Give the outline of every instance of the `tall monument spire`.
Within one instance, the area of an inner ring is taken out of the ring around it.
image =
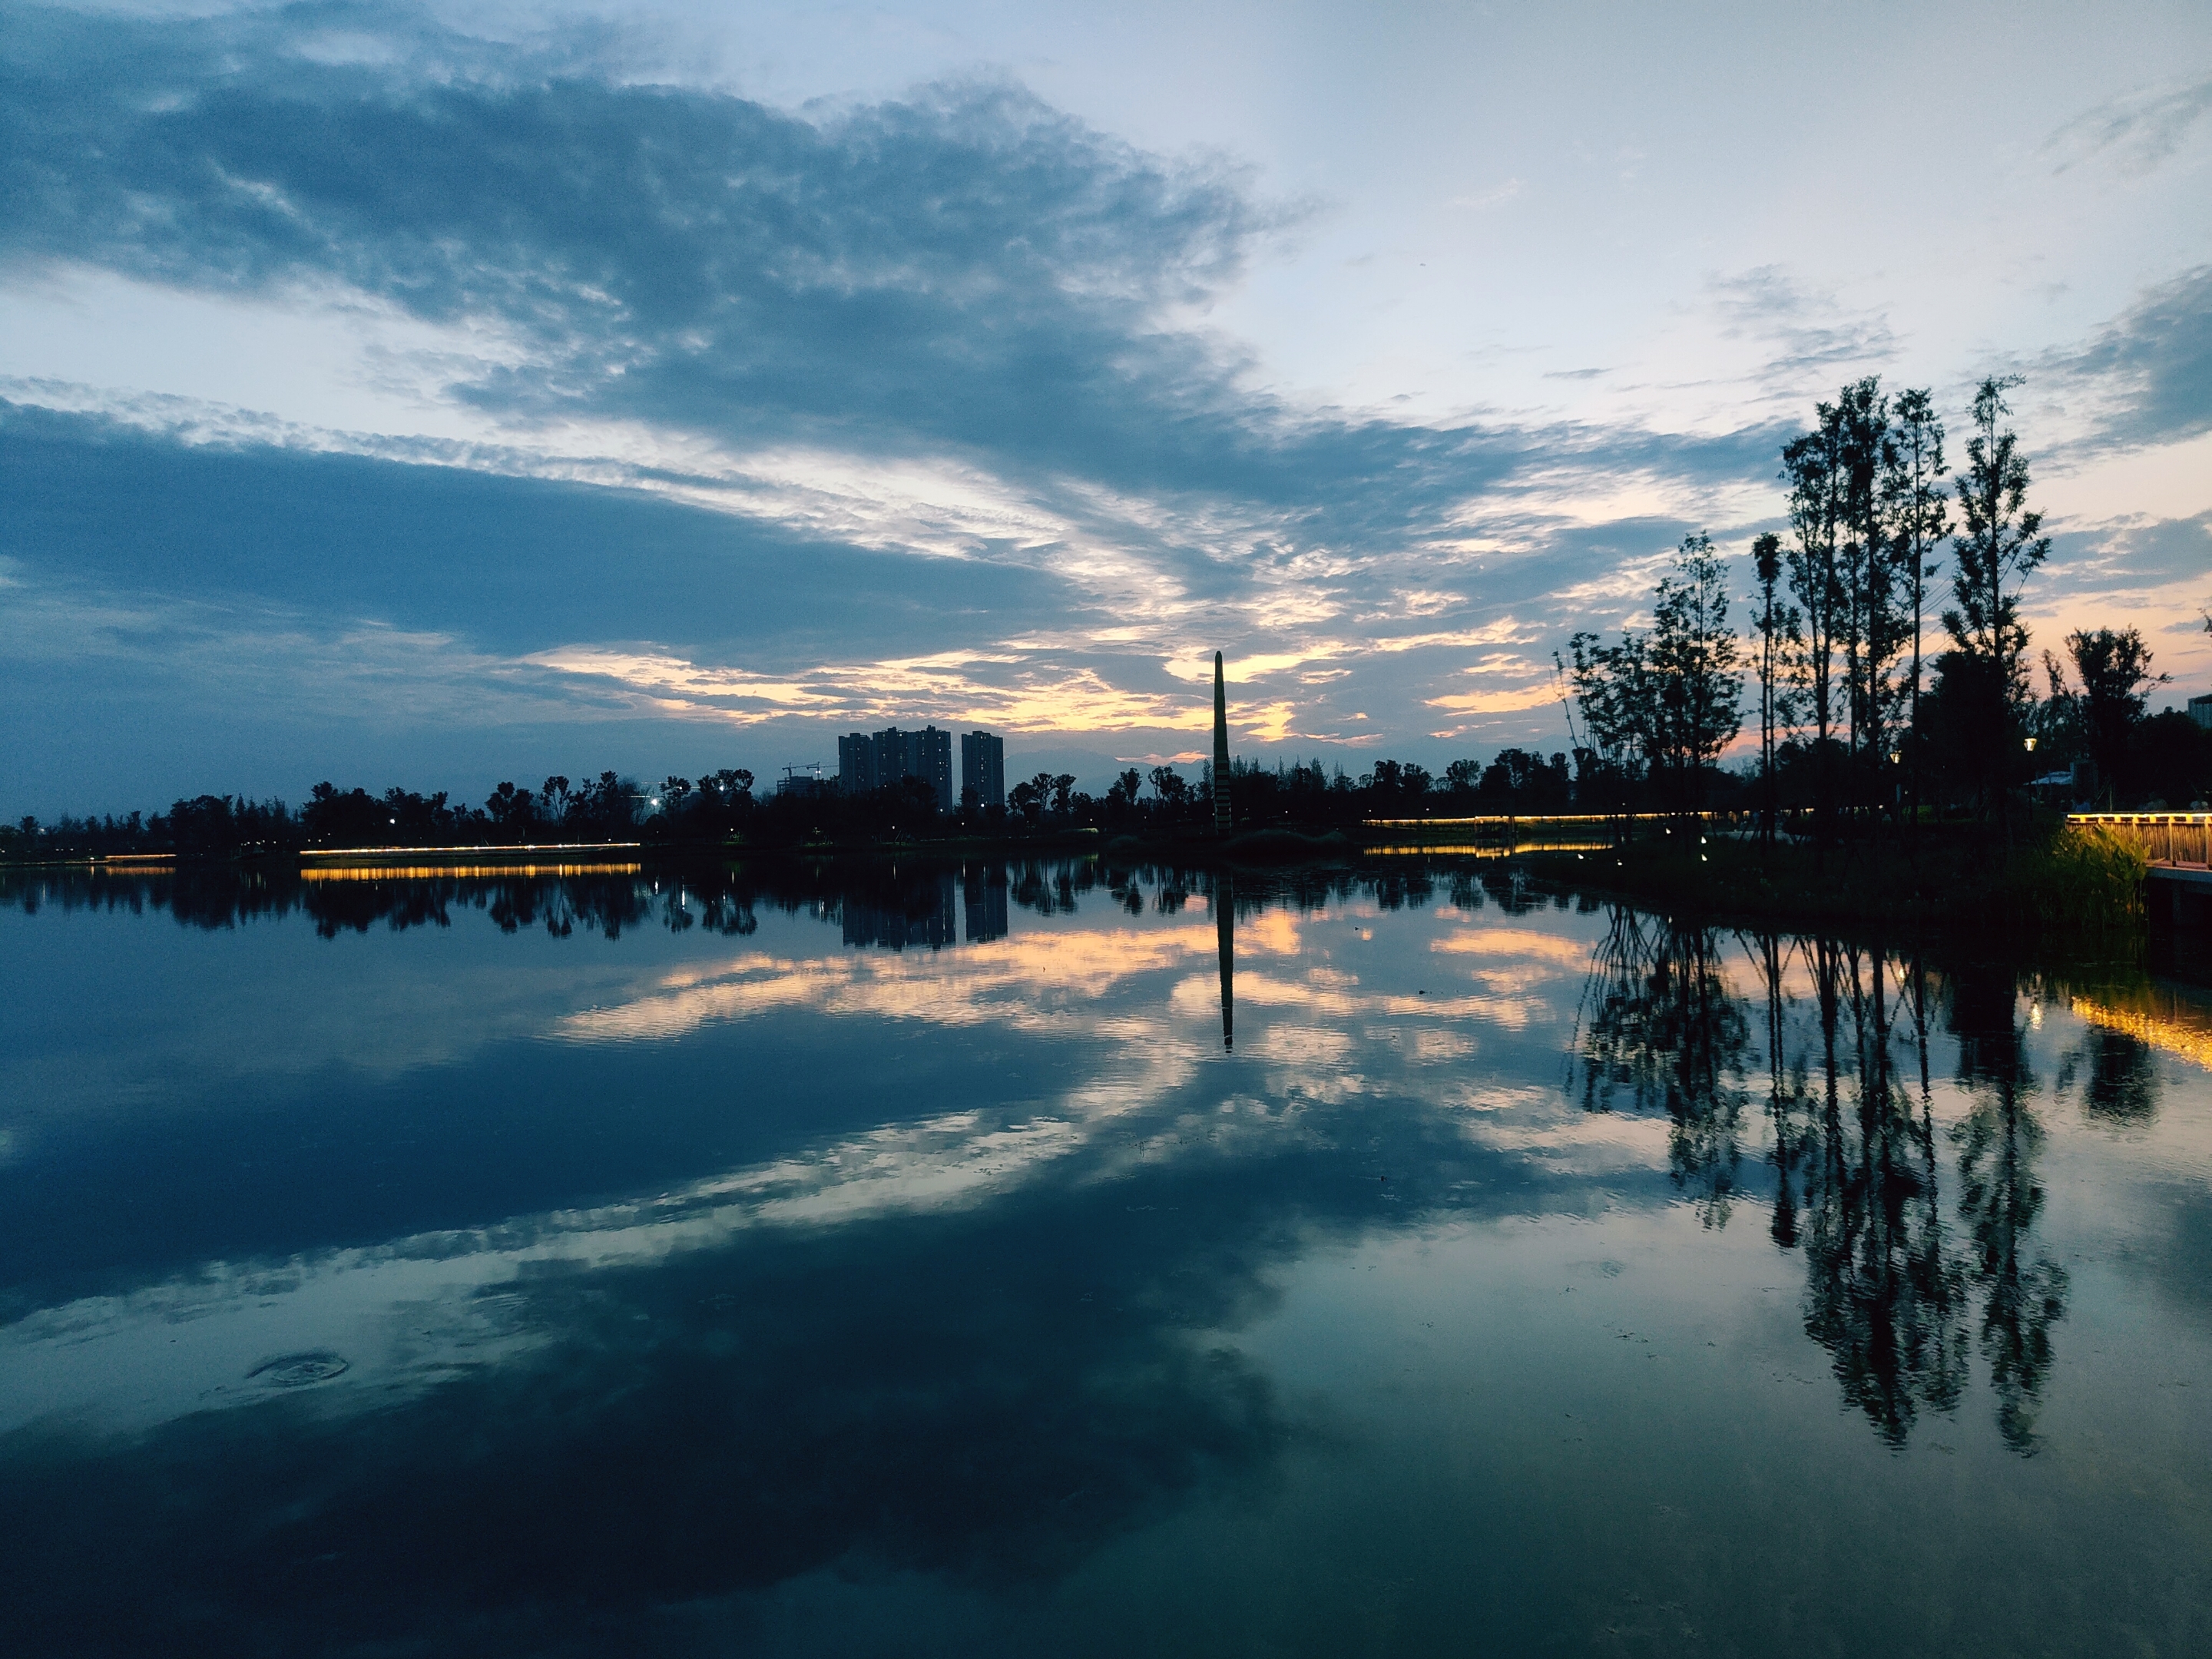
[[[1225,711],[1225,691],[1223,654],[1217,650],[1214,665],[1212,786],[1215,827],[1218,835],[1227,836],[1232,826],[1229,781],[1231,765]]]

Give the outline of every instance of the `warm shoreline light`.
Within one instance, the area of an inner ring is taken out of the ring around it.
[[[2212,1071],[2212,1029],[2179,1018],[2142,1010],[2122,1008],[2078,994],[2069,997],[2069,1011],[2085,1021],[2119,1031]]]
[[[636,861],[623,862],[586,862],[394,865],[382,864],[313,867],[300,871],[301,880],[318,883],[435,878],[558,877],[588,875],[634,875],[641,873],[643,866]]]
[[[1684,815],[1656,813],[1626,815],[1594,814],[1561,814],[1494,815],[1407,818],[1370,818],[1361,820],[1365,827],[1455,827],[1493,824],[1530,824],[1611,823],[1620,815],[1635,823],[1669,823]],[[1702,823],[1723,815],[1708,811],[1693,815]]]
[[[596,843],[544,843],[470,845],[453,847],[428,846],[387,846],[341,848],[302,848],[299,855],[303,859],[380,856],[408,856],[433,859],[441,854],[474,857],[489,854],[577,852],[590,853],[611,853],[642,848],[642,842]]]

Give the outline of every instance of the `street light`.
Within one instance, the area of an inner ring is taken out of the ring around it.
[[[2031,735],[2025,739],[2025,745],[2027,751],[2032,753],[2036,748],[2037,739]]]

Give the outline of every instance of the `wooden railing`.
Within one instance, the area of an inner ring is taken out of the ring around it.
[[[2182,869],[2212,868],[2212,812],[2126,813],[2070,813],[2066,820],[2069,827],[2094,827],[2117,836],[2139,848],[2154,865]]]

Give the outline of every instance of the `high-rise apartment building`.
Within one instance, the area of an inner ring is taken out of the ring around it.
[[[866,793],[910,777],[919,777],[931,787],[939,811],[949,812],[954,805],[950,732],[930,726],[917,732],[891,728],[872,734],[854,732],[839,738],[839,786],[849,793]]]
[[[964,800],[972,791],[977,806],[1003,808],[1006,802],[1003,739],[981,729],[962,735],[962,794]]]
[[[857,794],[870,793],[878,786],[872,740],[866,734],[857,732],[838,738],[838,783],[845,793]]]

